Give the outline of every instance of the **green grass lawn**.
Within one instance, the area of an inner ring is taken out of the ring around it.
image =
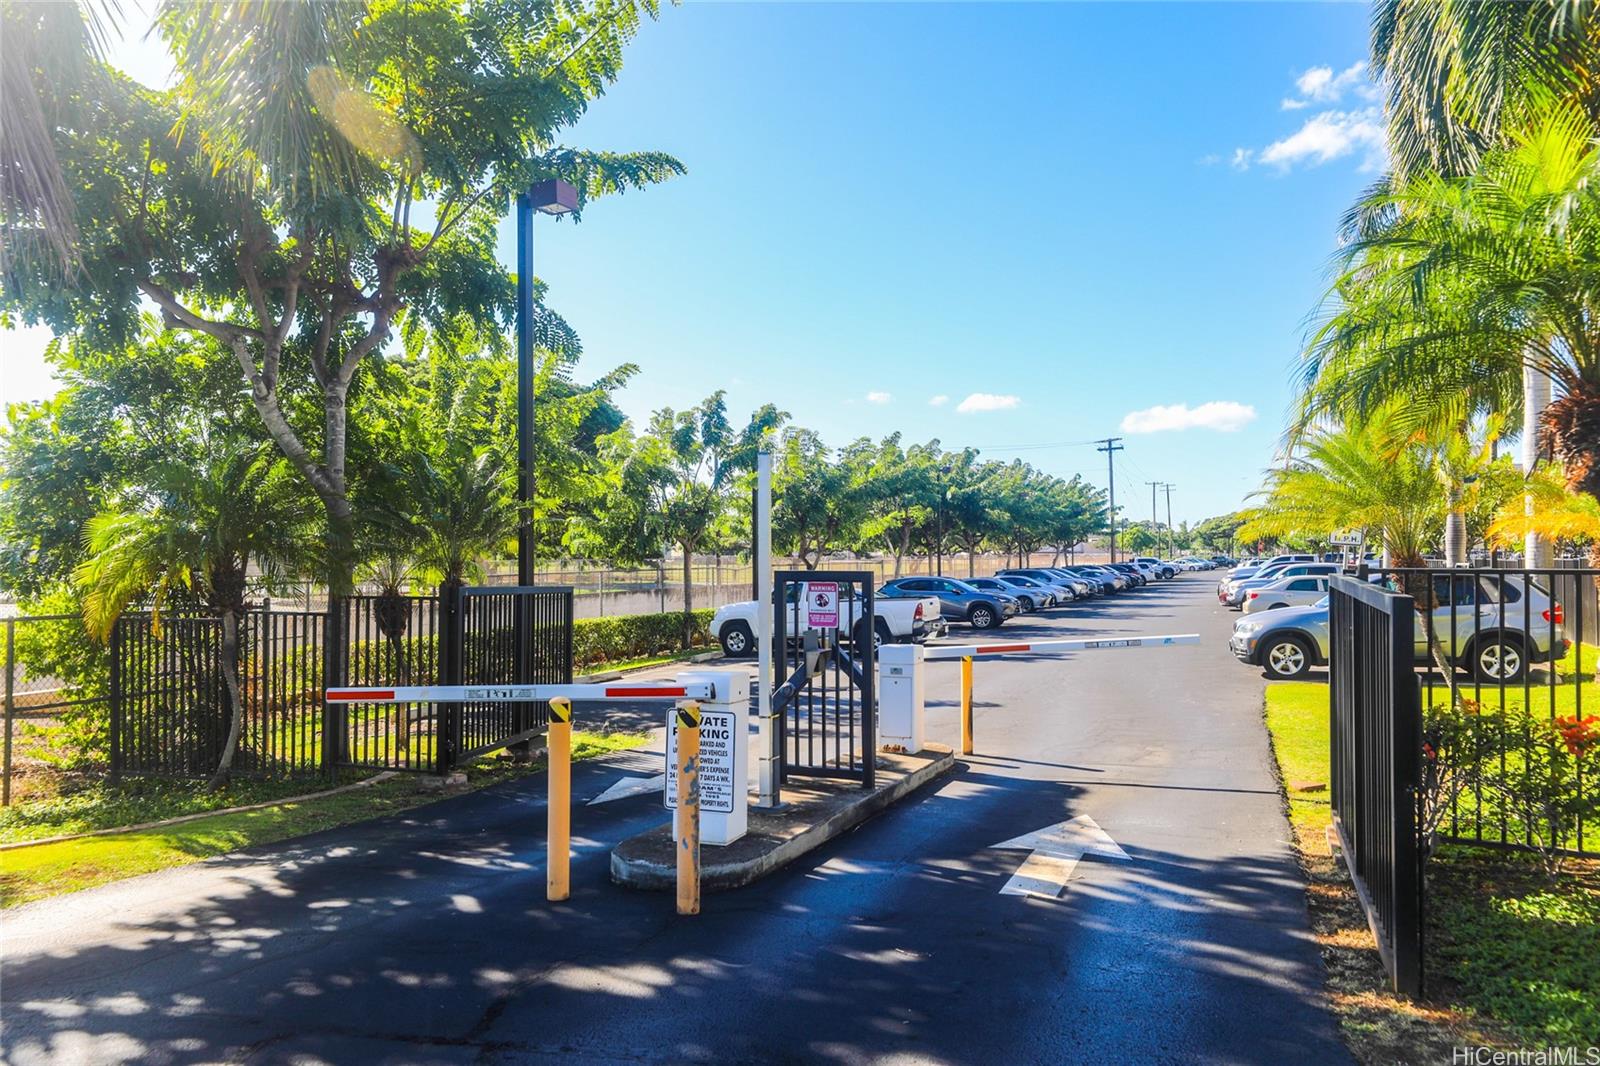
[[[400,775],[362,788],[302,802],[231,814],[223,813],[164,828],[75,839],[0,852],[0,907],[7,907],[112,881],[401,811],[442,798],[414,775]],[[213,795],[190,783],[146,781],[90,789],[77,802],[54,800],[42,805],[61,808],[54,820],[45,812],[28,812],[19,807],[6,812],[14,829],[39,837],[122,824],[134,824],[232,805],[259,803],[280,796],[317,790],[319,783],[314,780],[289,786],[293,791],[278,791],[285,783],[243,783]],[[572,741],[575,761],[640,746],[649,739],[645,734],[576,732]],[[469,790],[542,769],[542,761],[524,767],[488,756],[467,769]]]
[[[1544,875],[1532,857],[1447,844],[1430,863],[1427,967],[1430,999],[1484,1020],[1496,1034],[1517,1043],[1600,1045],[1600,862],[1574,862],[1554,881]],[[1328,688],[1323,684],[1271,683],[1266,693],[1266,720],[1284,783],[1329,782]],[[1330,982],[1358,1054],[1366,1038],[1381,1032],[1381,1055],[1447,1045],[1459,1035],[1429,1045],[1427,1035],[1395,1036],[1407,1028],[1458,1024],[1390,1000],[1375,991],[1338,986],[1349,977],[1330,960]],[[1325,832],[1332,822],[1328,794],[1289,790],[1289,813],[1304,855],[1326,856]],[[1324,943],[1363,935],[1364,929],[1318,930]],[[1391,1025],[1373,1017],[1386,1011],[1409,1016]]]

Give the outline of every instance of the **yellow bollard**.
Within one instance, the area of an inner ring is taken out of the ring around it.
[[[555,697],[549,703],[547,797],[547,899],[553,901],[567,900],[570,894],[571,748],[571,701],[565,697]]]
[[[973,658],[965,655],[961,661],[961,690],[960,711],[961,749],[963,754],[972,754],[974,749],[973,732],[973,708],[972,704],[973,684]]]
[[[698,704],[691,700],[677,706],[676,772],[677,776],[677,913],[681,915],[699,914],[700,909],[700,836],[699,817],[700,797],[699,766],[701,713]]]

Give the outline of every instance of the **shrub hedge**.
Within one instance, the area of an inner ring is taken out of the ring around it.
[[[574,626],[573,649],[574,666],[580,668],[681,650],[682,612],[661,613],[576,620]],[[692,644],[710,644],[709,625],[714,610],[704,609],[691,612]]]

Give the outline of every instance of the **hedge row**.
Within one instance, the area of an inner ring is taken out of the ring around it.
[[[681,650],[683,612],[660,613],[576,620],[574,626],[573,649],[574,666],[580,668]],[[710,609],[691,611],[692,645],[710,644],[709,624],[714,612]]]

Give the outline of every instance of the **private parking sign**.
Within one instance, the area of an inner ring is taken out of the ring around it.
[[[810,582],[805,584],[805,597],[807,609],[807,628],[816,629],[836,629],[839,624],[838,602],[839,596],[839,587],[837,582]]]

